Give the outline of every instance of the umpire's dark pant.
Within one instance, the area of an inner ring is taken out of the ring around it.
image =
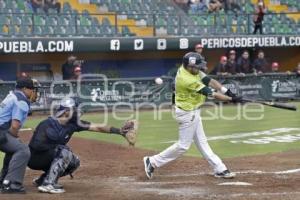
[[[0,181],[7,180],[8,180],[13,184],[22,186],[23,182],[26,168],[28,162],[30,158],[30,151],[28,146],[20,141],[19,139],[14,137],[9,133],[7,131],[6,136],[7,140],[4,144],[0,144],[0,151],[4,152],[5,156],[3,162],[3,167],[1,172]]]

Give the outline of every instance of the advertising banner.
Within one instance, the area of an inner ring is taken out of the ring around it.
[[[170,104],[172,99],[174,79],[171,77],[162,77],[163,80],[161,84],[154,83],[155,78],[125,79],[108,79],[104,76],[100,80],[99,75],[95,75],[94,79],[85,79],[78,81],[42,82],[42,88],[40,88],[41,97],[39,101],[31,106],[34,109],[49,109],[53,102],[56,102],[67,96],[74,97],[81,103],[92,106],[98,105],[113,106],[117,104],[121,106],[122,104],[126,105],[130,105],[134,107],[141,105],[147,106],[166,104]],[[213,77],[221,82],[226,87],[232,90],[231,91],[248,99],[267,100],[300,100],[300,77],[295,75],[281,74],[265,74],[263,75],[230,76],[224,77]],[[5,82],[0,85],[1,94],[0,99],[4,99],[7,94],[14,89],[15,83],[13,82]]]
[[[0,53],[6,54],[15,53],[50,53],[65,52],[69,53],[76,52],[107,52],[138,51],[155,51],[178,50],[184,50],[193,49],[195,44],[200,43],[207,49],[237,48],[280,47],[300,47],[300,36],[295,35],[273,36],[247,36],[239,36],[209,37],[205,36],[197,37],[170,37],[162,38],[164,37],[138,38],[116,38],[112,37],[100,38],[91,38],[87,37],[83,38],[78,38],[74,37],[70,38],[43,38],[45,39],[37,38],[0,38]]]

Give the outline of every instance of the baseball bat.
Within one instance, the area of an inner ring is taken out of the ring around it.
[[[265,105],[272,107],[288,110],[295,111],[297,111],[297,107],[294,105],[283,103],[276,102],[270,101],[263,101],[259,100],[245,99],[243,97],[243,101],[246,102],[257,103]]]

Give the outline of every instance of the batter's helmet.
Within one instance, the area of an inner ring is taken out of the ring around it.
[[[201,69],[201,68],[206,67],[206,62],[205,62],[203,57],[199,54],[194,52],[190,52],[186,54],[185,54],[183,58],[183,66],[185,67],[189,66]]]

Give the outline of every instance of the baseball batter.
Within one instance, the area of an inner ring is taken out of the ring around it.
[[[176,92],[175,97],[175,103],[176,107],[175,109],[176,119],[179,125],[179,140],[174,144],[159,154],[149,157],[144,157],[144,163],[146,175],[150,180],[153,176],[154,168],[158,168],[176,159],[189,149],[193,141],[195,142],[197,148],[212,167],[214,172],[215,177],[227,178],[231,178],[235,177],[235,174],[229,171],[220,158],[213,152],[208,143],[203,128],[200,115],[200,106],[204,103],[207,96],[213,97],[213,98],[224,101],[241,102],[242,98],[237,96],[223,86],[217,81],[210,78],[200,71],[201,65],[205,62],[199,53],[189,52],[183,58],[183,63],[177,73],[175,81],[175,88]],[[213,88],[221,92],[213,92],[211,88]]]

